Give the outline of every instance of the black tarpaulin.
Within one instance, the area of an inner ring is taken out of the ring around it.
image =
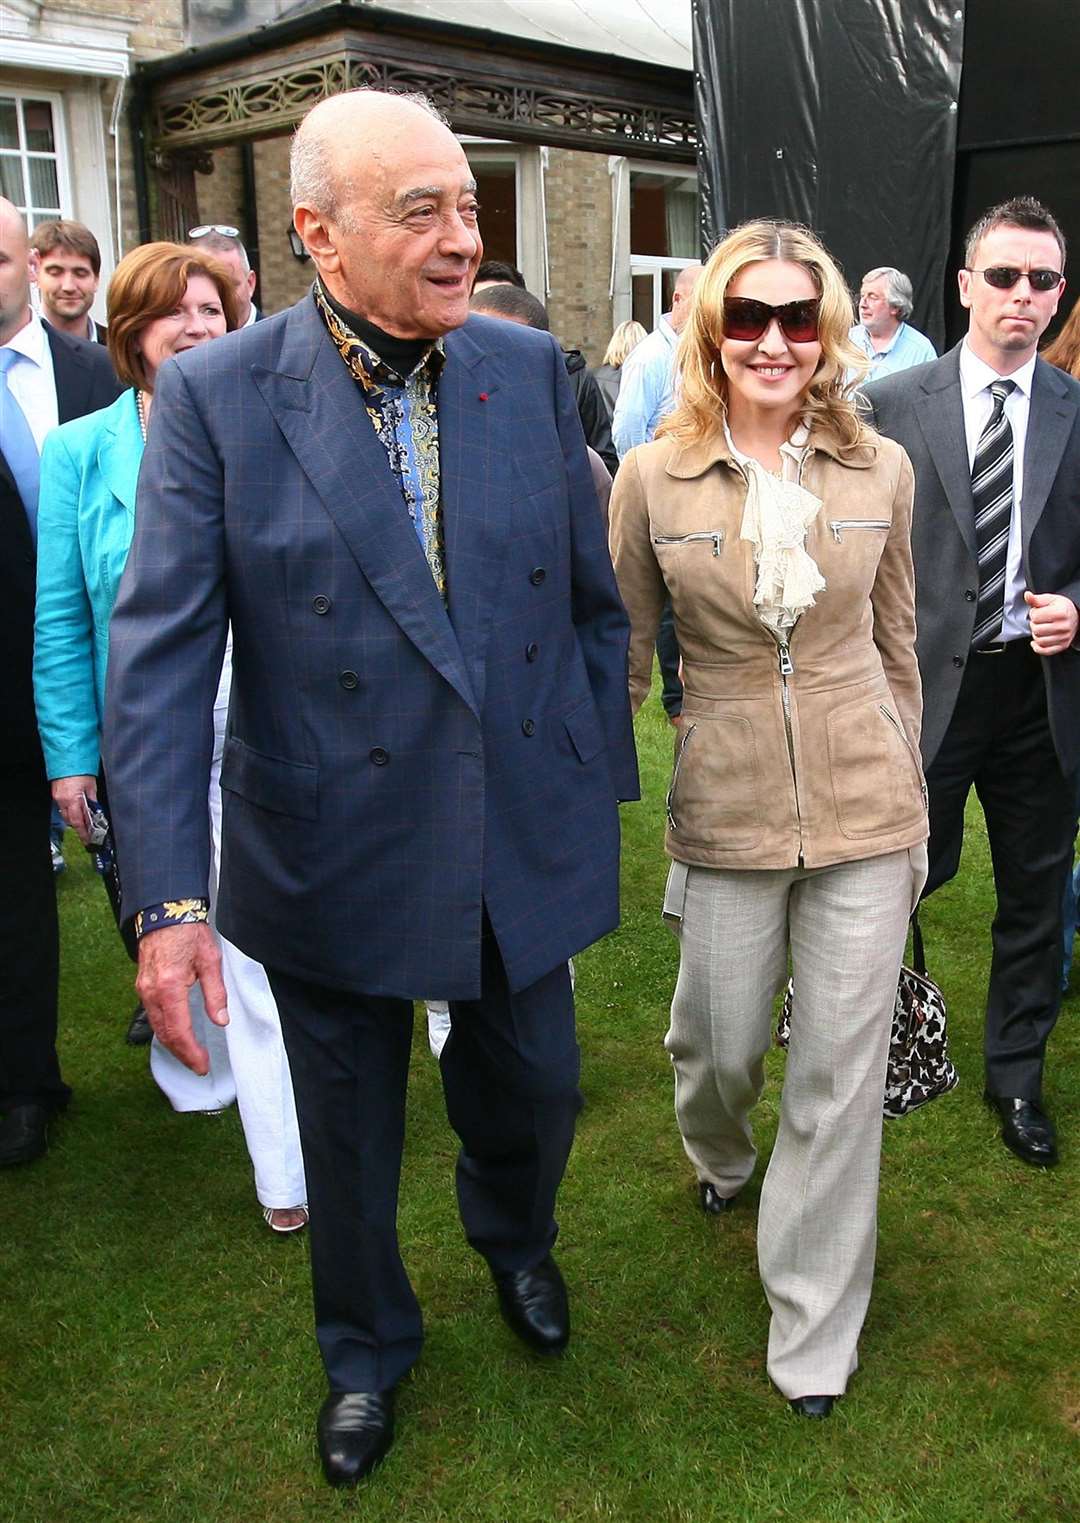
[[[892,264],[910,275],[916,294],[912,321],[940,346],[944,335],[943,274],[950,241],[958,94],[963,50],[964,0],[693,0],[695,83],[701,141],[700,168],[705,246],[710,248],[724,229],[754,216],[784,217],[807,224],[821,235],[856,290],[866,269]]]

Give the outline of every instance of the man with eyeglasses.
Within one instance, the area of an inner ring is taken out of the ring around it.
[[[931,341],[908,321],[913,309],[913,288],[908,276],[894,267],[885,266],[870,270],[863,276],[858,303],[859,322],[850,331],[851,341],[866,354],[869,365],[866,381],[875,380],[933,360],[938,356]]]
[[[1076,647],[1080,593],[1080,384],[1037,357],[1036,350],[1064,291],[1065,242],[1054,216],[1026,195],[991,208],[970,230],[957,280],[970,325],[962,343],[935,362],[884,379],[866,388],[878,428],[905,446],[916,472],[913,540],[917,590],[918,653],[924,692],[923,751],[931,810],[927,894],[956,875],[961,853],[966,798],[974,785],[986,818],[997,899],[985,1027],[985,1099],[1000,1116],[1004,1144],[1030,1165],[1053,1165],[1058,1157],[1055,1129],[1042,1101],[1045,1047],[1057,1017],[1060,995],[1062,886],[1073,855],[1075,774],[1080,763],[1080,652]]]
[[[236,227],[228,224],[203,224],[188,230],[187,240],[189,244],[212,254],[228,269],[232,280],[238,313],[237,329],[249,327],[263,316],[252,300],[257,278],[255,271],[251,269],[247,252]]]

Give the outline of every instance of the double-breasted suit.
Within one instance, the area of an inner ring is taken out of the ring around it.
[[[222,933],[268,966],[282,1013],[307,1160],[318,1331],[333,1389],[379,1390],[399,1379],[419,1346],[419,1315],[399,1262],[393,1225],[411,1000],[442,996],[458,1014],[442,1064],[451,1118],[464,1141],[457,1179],[467,1234],[497,1268],[528,1268],[555,1237],[551,1209],[576,1110],[576,1047],[566,1022],[565,959],[617,923],[618,800],[638,794],[626,684],[627,621],[617,594],[579,422],[560,353],[548,335],[476,316],[446,338],[437,409],[447,591],[444,605],[361,395],[309,296],[287,312],[188,353],[161,370],[140,484],[134,543],[111,627],[105,751],[128,909],[206,893],[208,851],[205,792],[214,683],[231,618],[234,680],[222,775],[225,808],[218,920]]]
[[[914,466],[916,485],[912,538],[917,594],[917,649],[924,696],[922,746],[930,798],[930,893],[957,871],[962,843],[964,798],[973,782],[986,814],[998,900],[986,1027],[987,1090],[993,1095],[1039,1100],[1045,1043],[1056,1018],[1060,994],[1060,901],[1075,827],[1074,776],[1080,761],[1080,649],[1038,658],[1024,638],[986,655],[971,651],[979,586],[971,476],[966,440],[959,345],[939,360],[884,379],[866,389],[877,428],[903,445]],[[1023,578],[1032,593],[1060,594],[1080,605],[1080,384],[1037,358],[1030,391],[1020,503]]]

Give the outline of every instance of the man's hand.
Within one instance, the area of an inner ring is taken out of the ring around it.
[[[158,1039],[186,1066],[204,1077],[209,1071],[209,1052],[193,1037],[187,993],[196,980],[200,984],[207,1014],[220,1027],[228,1024],[227,999],[221,971],[221,958],[212,930],[205,922],[164,927],[144,935],[139,942],[139,969],[135,986]]]
[[[1037,654],[1047,656],[1057,654],[1069,648],[1075,640],[1080,616],[1076,605],[1067,596],[1024,592],[1025,600],[1029,607],[1029,618],[1032,648]]]
[[[90,845],[89,832],[83,800],[85,796],[96,797],[97,779],[89,775],[72,775],[55,779],[51,783],[52,796],[66,825],[75,829],[84,846]]]

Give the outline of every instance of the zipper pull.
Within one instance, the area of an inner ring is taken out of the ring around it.
[[[794,669],[790,654],[789,647],[786,642],[781,642],[778,647],[779,669],[782,676],[787,677],[793,674]]]
[[[842,543],[841,532],[841,527],[840,523],[836,521],[832,521],[829,526],[832,531],[835,542],[838,544]]]
[[[721,556],[724,537],[722,531],[718,531],[711,536],[713,541],[714,547],[713,553],[715,558]]]

